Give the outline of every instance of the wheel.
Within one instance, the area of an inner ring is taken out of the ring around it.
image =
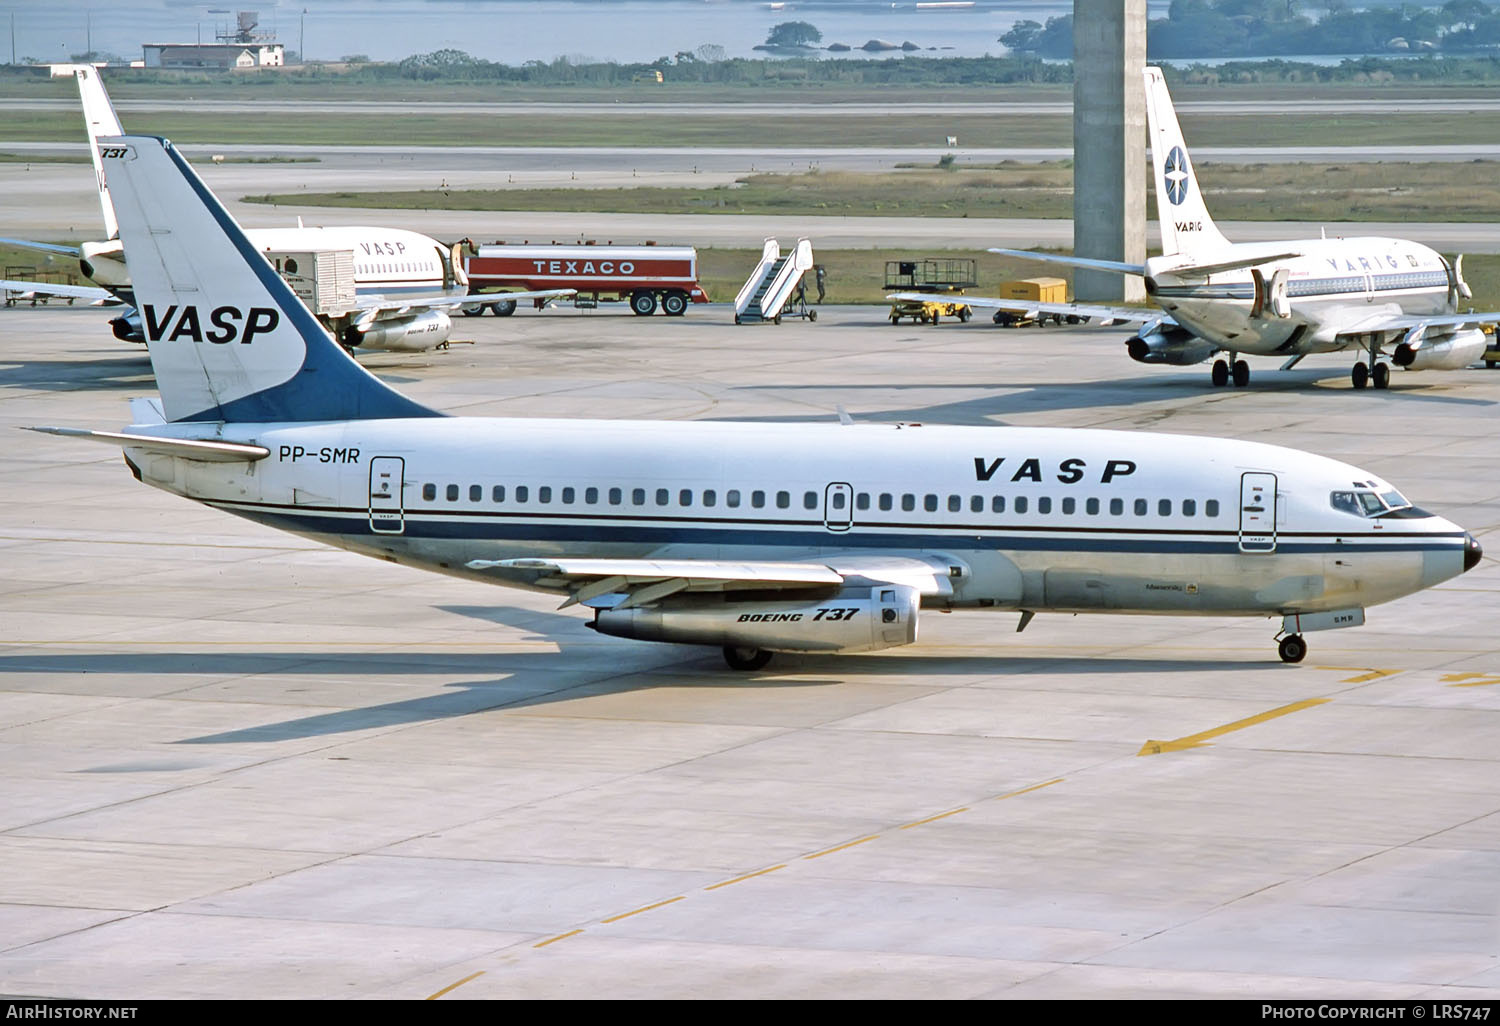
[[[1072,325],[1080,324],[1083,320],[1077,315],[1067,315],[1065,319],[1067,324]]]
[[[1246,361],[1240,360],[1235,360],[1232,366],[1232,373],[1233,381],[1236,387],[1244,387],[1248,384],[1250,376],[1250,370]]]
[[[516,300],[502,300],[491,305],[490,309],[494,315],[503,317],[512,315],[516,309]]]
[[[1384,362],[1376,364],[1373,370],[1373,384],[1376,389],[1385,389],[1388,387],[1390,378],[1390,366]]]
[[[1369,368],[1364,362],[1356,362],[1351,369],[1351,376],[1353,387],[1357,390],[1364,389],[1368,383],[1369,377]]]
[[[940,316],[938,313],[934,312],[931,317],[931,324],[935,325],[939,323]]]
[[[808,311],[808,320],[811,322],[815,322],[817,319],[817,311]]]
[[[482,304],[478,305],[462,307],[461,309],[464,316],[474,317],[483,315],[486,307]]]
[[[654,313],[657,305],[657,301],[654,293],[644,290],[639,290],[632,294],[630,304],[634,314],[645,316]]]
[[[1283,637],[1279,644],[1279,654],[1282,661],[1289,663],[1296,663],[1301,662],[1307,653],[1307,645],[1302,636],[1293,634]]]
[[[782,315],[778,313],[773,319],[773,324],[778,325],[782,322]]]
[[[1229,377],[1229,367],[1225,360],[1220,359],[1215,361],[1212,367],[1211,374],[1212,384],[1216,387],[1223,387],[1228,383]]]
[[[957,316],[961,323],[966,323],[972,318],[972,311],[967,307],[963,307],[958,311]]]
[[[763,668],[770,662],[773,652],[756,648],[727,646],[723,650],[723,655],[728,666],[732,669],[738,671],[754,671]]]
[[[892,325],[898,325],[900,320],[899,315],[894,315],[894,314],[890,316],[890,321]]]
[[[737,325],[741,324],[741,316],[737,313],[734,318],[734,323]]]
[[[664,314],[670,316],[680,316],[684,314],[688,304],[688,297],[680,291],[672,291],[665,294],[662,300],[662,309]]]

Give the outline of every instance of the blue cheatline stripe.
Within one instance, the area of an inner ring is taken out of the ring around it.
[[[184,418],[188,421],[265,422],[297,422],[429,417],[444,416],[400,394],[364,369],[339,348],[279,275],[254,247],[184,158],[166,138],[155,137],[185,179],[267,291],[282,315],[292,322],[306,344],[303,365],[289,381]]]
[[[406,514],[402,535],[372,531],[366,509],[347,510],[344,517],[327,510],[299,512],[284,508],[247,508],[245,504],[210,502],[214,507],[284,530],[365,537],[488,542],[528,542],[599,543],[601,527],[609,530],[608,542],[659,546],[673,544],[770,546],[800,548],[934,550],[966,548],[993,550],[1156,553],[1161,554],[1238,554],[1238,533],[1227,532],[1205,539],[1205,532],[1162,532],[1154,538],[1129,537],[1140,533],[1122,529],[1114,535],[1073,533],[1066,528],[1054,528],[1054,537],[1013,533],[1012,529],[967,527],[946,531],[920,527],[906,528],[900,533],[874,533],[868,529],[836,532],[799,525],[781,530],[700,522],[658,525],[508,521],[502,527],[490,522],[422,519]],[[1456,550],[1464,539],[1459,535],[1407,535],[1400,541],[1368,537],[1352,544],[1339,544],[1327,536],[1296,536],[1280,534],[1276,549],[1302,554],[1365,551],[1391,552]]]
[[[1182,299],[1233,299],[1254,300],[1254,287],[1252,283],[1239,282],[1207,285],[1158,285],[1154,294],[1162,297]],[[1347,277],[1304,280],[1288,282],[1288,296],[1292,298],[1310,298],[1345,295],[1365,295],[1364,278]],[[1399,274],[1373,276],[1372,291],[1377,294],[1418,290],[1423,292],[1448,286],[1445,274],[1435,273],[1420,276]],[[1424,280],[1411,281],[1411,277]]]

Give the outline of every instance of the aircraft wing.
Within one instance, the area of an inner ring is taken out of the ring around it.
[[[354,308],[366,313],[372,312],[376,315],[387,312],[402,313],[408,310],[432,308],[455,308],[505,300],[517,301],[569,297],[575,295],[577,290],[569,288],[537,291],[493,293],[480,296],[473,295],[437,294],[413,296],[388,296],[377,294],[360,296]]]
[[[1113,271],[1124,274],[1145,275],[1145,265],[1071,256],[1000,248],[990,248],[987,252],[1071,266]]]
[[[569,593],[561,608],[580,603],[618,609],[647,605],[680,592],[700,592],[833,590],[854,577],[912,586],[923,594],[950,594],[950,566],[921,556],[849,554],[806,561],[740,562],[706,560],[585,558],[473,560],[465,564],[472,570],[491,570],[539,586],[555,588]]]
[[[1162,311],[1154,308],[1117,307],[1094,304],[1057,303],[963,295],[944,295],[940,301],[966,305],[972,307],[1010,311],[1033,318],[1042,313],[1097,321],[1103,325],[1122,323],[1144,323],[1162,318]],[[889,301],[904,301],[927,302],[934,301],[935,297],[933,293],[893,293],[886,296]]]
[[[55,283],[0,279],[0,290],[18,294],[7,298],[28,300],[37,297],[56,297],[72,299],[82,299],[95,304],[118,302],[118,298],[108,291],[99,287],[79,286]]]
[[[76,258],[82,255],[80,248],[44,243],[12,238],[0,238],[0,243],[8,246],[70,256]]]

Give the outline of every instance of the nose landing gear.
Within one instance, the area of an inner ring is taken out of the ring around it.
[[[1301,662],[1307,653],[1307,644],[1301,635],[1291,634],[1283,636],[1280,640],[1278,648],[1280,657],[1284,662],[1291,663]]]

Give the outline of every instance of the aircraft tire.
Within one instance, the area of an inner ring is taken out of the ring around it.
[[[1390,373],[1390,366],[1385,363],[1377,363],[1373,370],[1372,381],[1374,388],[1379,389],[1385,389],[1389,387]]]
[[[1282,638],[1278,647],[1280,658],[1287,663],[1300,663],[1307,653],[1307,644],[1301,635],[1292,634]]]
[[[1216,387],[1223,387],[1227,385],[1230,373],[1228,363],[1221,359],[1215,361],[1211,370],[1211,378],[1212,384]]]
[[[759,670],[766,666],[771,660],[773,653],[763,649],[727,646],[723,647],[723,656],[729,668],[736,671],[747,672]]]
[[[1351,369],[1351,378],[1353,387],[1357,390],[1361,390],[1365,388],[1369,380],[1369,368],[1364,362],[1356,362]]]
[[[510,316],[516,311],[516,302],[513,300],[503,300],[490,305],[490,309],[495,316]]]
[[[1235,387],[1244,387],[1248,385],[1250,377],[1250,370],[1246,361],[1242,360],[1235,360],[1232,366],[1232,376]]]

